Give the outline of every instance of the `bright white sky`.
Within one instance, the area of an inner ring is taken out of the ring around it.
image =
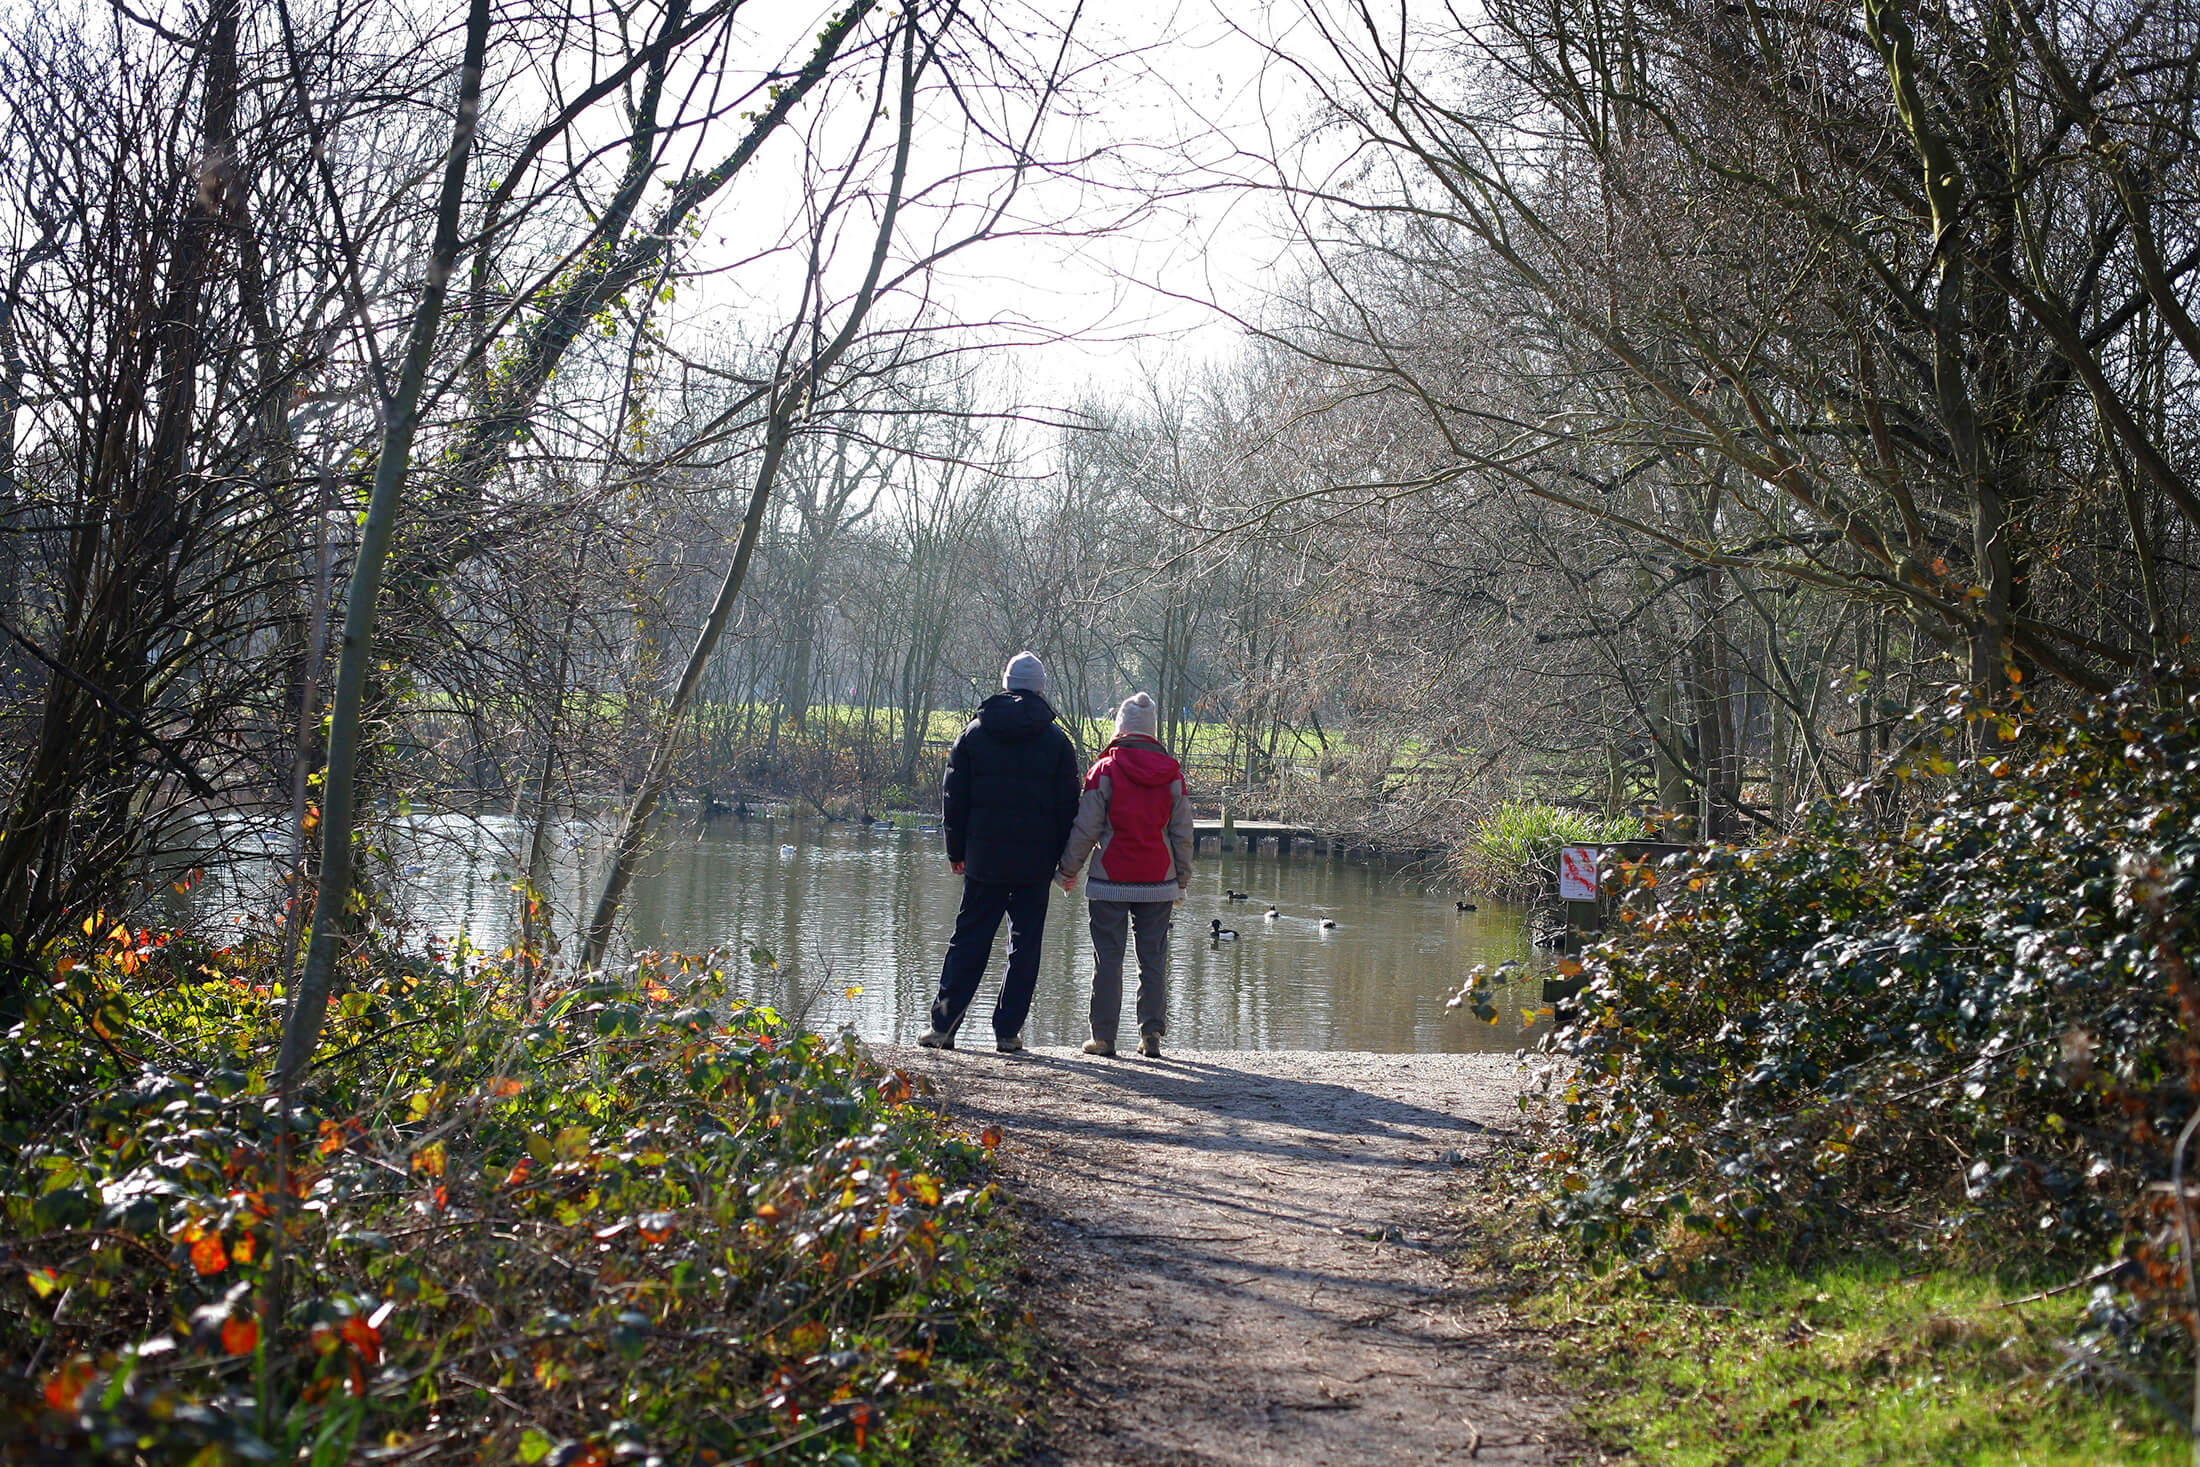
[[[1027,191],[1018,212],[1034,229],[1023,237],[991,241],[954,259],[935,277],[935,298],[951,319],[1028,321],[1032,340],[996,362],[1016,378],[1023,401],[1061,403],[1089,392],[1111,397],[1132,390],[1149,370],[1169,372],[1228,353],[1240,329],[1206,301],[1249,316],[1261,315],[1261,297],[1294,274],[1275,214],[1253,185],[1270,181],[1269,159],[1301,128],[1310,106],[1301,80],[1271,59],[1214,0],[1113,0],[1087,7],[1076,28],[1084,56],[1102,61],[1080,77],[1075,145],[1120,149],[1097,185],[1044,177]],[[740,252],[738,220],[766,194],[794,195],[800,185],[795,154],[780,147],[771,162],[778,173],[758,176],[718,206],[705,233],[701,263]],[[793,282],[746,272],[701,288],[690,328],[772,315],[770,296]],[[1053,222],[1086,231],[1106,224],[1124,205],[1109,183],[1175,184],[1175,195],[1120,231],[1049,235]],[[1291,7],[1255,6],[1256,23],[1272,31],[1289,23]],[[1030,0],[1043,13],[1066,14],[1076,0]],[[797,48],[816,25],[789,30]],[[1057,130],[1053,147],[1062,150],[1070,135]]]

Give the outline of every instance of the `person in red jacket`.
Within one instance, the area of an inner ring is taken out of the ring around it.
[[[1182,899],[1193,856],[1193,820],[1180,764],[1157,739],[1158,713],[1152,698],[1140,691],[1119,705],[1115,722],[1116,735],[1086,775],[1076,819],[1058,868],[1064,891],[1070,891],[1089,853],[1093,860],[1086,887],[1096,966],[1090,1016],[1092,1038],[1083,1046],[1086,1053],[1113,1056],[1121,1013],[1123,967],[1127,938],[1134,926],[1139,973],[1136,1009],[1142,1055],[1158,1058],[1165,1029],[1169,932],[1175,905]]]

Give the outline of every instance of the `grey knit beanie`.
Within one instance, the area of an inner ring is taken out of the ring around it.
[[[1158,738],[1158,711],[1152,698],[1144,692],[1137,692],[1123,702],[1116,712],[1115,729],[1117,736],[1140,735],[1150,738]]]
[[[1023,690],[1043,694],[1046,687],[1046,671],[1043,663],[1037,655],[1027,650],[1018,653],[1008,663],[1002,676],[1002,687],[1007,690]]]

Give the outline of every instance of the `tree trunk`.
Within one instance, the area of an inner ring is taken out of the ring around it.
[[[453,129],[437,205],[435,232],[421,297],[415,311],[398,382],[393,391],[385,387],[381,405],[382,437],[368,509],[348,591],[323,790],[321,877],[307,957],[286,1023],[276,1071],[279,1085],[287,1091],[305,1070],[316,1047],[333,985],[341,929],[353,896],[353,853],[356,790],[354,780],[362,728],[361,716],[379,593],[417,427],[418,406],[459,246],[459,218],[477,119],[491,9],[489,0],[471,0]]]

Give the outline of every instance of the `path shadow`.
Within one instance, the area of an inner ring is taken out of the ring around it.
[[[1101,1116],[1058,1109],[1044,1091],[1024,1104],[980,1093],[943,1096],[953,1110],[1012,1121],[1017,1132],[1044,1145],[1067,1147],[1103,1141],[1134,1145],[1162,1144],[1191,1151],[1244,1154],[1275,1163],[1301,1162],[1374,1169],[1408,1165],[1441,1166],[1442,1160],[1401,1157],[1395,1147],[1439,1147],[1456,1137],[1510,1133],[1475,1118],[1344,1084],[1284,1076],[1205,1061],[1182,1060],[1136,1061],[1079,1060],[1027,1052],[1003,1058],[1004,1069],[969,1077],[987,1086],[1054,1086],[1054,1075],[1076,1083],[1059,1089],[1065,1096],[1097,1086],[1121,1092],[1125,1102]],[[1354,1143],[1386,1143],[1361,1153]],[[1172,1117],[1171,1109],[1192,1114]]]
[[[1248,1114],[1251,1118],[1270,1119],[1252,1109],[1281,1107],[1283,1117],[1302,1129],[1418,1141],[1406,1128],[1504,1134],[1503,1129],[1472,1118],[1333,1082],[1302,1079],[1196,1060],[1075,1060],[1028,1052],[1012,1057],[1018,1068],[1041,1068],[1217,1115]]]

